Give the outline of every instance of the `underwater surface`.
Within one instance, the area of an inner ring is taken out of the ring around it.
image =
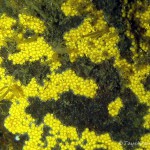
[[[0,0],[0,150],[150,150],[150,0],[32,0]]]

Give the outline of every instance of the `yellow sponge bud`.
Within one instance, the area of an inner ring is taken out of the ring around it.
[[[35,33],[43,33],[45,29],[44,23],[39,19],[35,17],[25,14],[19,14],[19,16],[20,24],[21,24],[26,28],[28,28],[34,30]]]
[[[118,115],[118,114],[120,110],[123,106],[122,100],[118,97],[115,101],[111,102],[108,106],[108,110],[109,114],[113,117],[117,115]]]
[[[144,121],[145,121],[143,126],[147,129],[150,129],[150,114],[146,114],[148,115],[144,116]]]

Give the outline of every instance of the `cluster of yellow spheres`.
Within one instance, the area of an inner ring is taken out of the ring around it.
[[[0,49],[1,47],[6,45],[6,40],[5,42],[6,38],[11,38],[13,36],[14,32],[11,28],[16,22],[16,20],[13,20],[15,19],[9,17],[5,14],[2,14],[0,17]]]
[[[148,5],[146,9],[146,11],[142,12],[136,12],[136,16],[135,14],[136,18],[137,18],[140,20],[140,24],[145,30],[146,28],[145,36],[146,36],[150,37],[150,22],[149,24],[150,20],[149,16],[150,12],[150,6]]]
[[[117,99],[116,97],[116,100],[112,102],[108,105],[108,110],[109,114],[113,117],[118,115],[120,110],[123,106],[122,100],[118,97]]]
[[[150,134],[149,133],[144,135],[143,135],[140,140],[139,144],[140,148],[135,149],[138,150],[144,150],[142,149],[149,150],[150,148],[150,141],[149,143],[150,139]]]
[[[19,52],[14,54],[9,54],[9,55],[8,59],[13,61],[13,64],[23,64],[28,61],[30,62],[34,62],[39,60],[43,62],[42,59],[44,56],[47,57],[47,61],[51,62],[51,67],[52,70],[57,68],[61,65],[60,62],[54,59],[55,52],[51,49],[53,48],[47,44],[43,37],[38,37],[35,41],[19,43],[17,46],[17,50],[18,48]],[[55,63],[55,64],[53,63],[53,66],[52,63],[52,62],[56,62]]]
[[[94,5],[90,2],[92,1],[86,0],[75,0],[77,1],[73,0],[68,0],[62,4],[61,9],[64,13],[66,16],[79,16],[86,13],[91,12],[95,11],[94,10]],[[84,6],[84,9],[81,8]]]
[[[39,97],[42,101],[46,101],[51,99],[58,100],[61,94],[70,90],[71,90],[75,93],[73,94],[82,95],[91,98],[93,98],[96,94],[96,92],[98,88],[96,84],[93,80],[84,80],[83,78],[79,77],[71,70],[67,70],[61,74],[51,73],[53,74],[47,76],[51,80],[44,80],[44,86],[39,85],[34,77],[33,77],[27,86],[22,85],[21,88],[20,92],[21,94],[23,90],[23,94],[20,95],[24,95],[27,97]],[[4,85],[3,83],[2,88]]]
[[[146,129],[150,129],[150,114],[146,114],[148,115],[144,116],[144,124],[143,125]]]
[[[24,14],[19,14],[19,21],[22,26],[23,24],[23,26],[25,29],[28,28],[32,30],[36,33],[43,33],[45,29],[45,25],[44,25],[43,21],[42,21],[39,19],[30,15]]]
[[[93,98],[96,95],[96,91],[98,88],[96,84],[93,80],[85,80],[82,78],[77,76],[74,71],[73,71],[69,69],[69,70],[64,71],[62,74],[55,74],[55,73],[49,76],[50,80],[50,82],[45,81],[45,85],[44,88],[40,88],[39,91],[40,94],[39,95],[42,100],[47,100],[51,98],[55,98],[53,99],[58,100],[61,93],[66,92],[70,90],[71,90],[77,95],[83,95],[87,97]]]
[[[150,70],[150,66],[144,66],[140,71],[136,70],[135,74],[131,76],[129,77],[131,78],[129,78],[131,82],[129,86],[132,90],[138,97],[140,102],[142,103],[146,103],[148,107],[149,105],[150,107],[150,100],[149,102],[150,92],[146,90],[145,90],[144,86],[141,82],[145,81],[146,77],[148,77]]]
[[[101,11],[96,11],[98,12],[94,13],[95,17],[89,17],[85,18],[83,22],[78,28],[74,29],[72,29],[64,35],[64,39],[65,39],[70,59],[73,63],[78,57],[82,57],[85,56],[89,58],[90,58],[91,61],[95,63],[100,63],[105,60],[114,57],[119,54],[118,53],[117,44],[119,40],[119,37],[115,28],[113,27],[109,27],[104,19],[103,12]],[[97,20],[94,19],[96,18]]]

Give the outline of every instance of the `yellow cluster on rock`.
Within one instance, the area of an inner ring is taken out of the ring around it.
[[[1,47],[6,45],[6,41],[4,41],[8,38],[11,38],[13,36],[14,32],[11,28],[16,22],[16,20],[10,17],[5,14],[2,14],[0,17],[0,49]]]
[[[125,79],[126,79],[127,83],[125,83],[125,85],[126,87],[131,89],[138,98],[140,103],[144,103],[148,105],[149,107],[150,105],[150,100],[149,102],[150,92],[145,89],[143,84],[142,83],[148,76],[150,72],[150,66],[148,65],[142,65],[139,67],[136,66],[136,65],[128,63],[125,59],[116,59],[114,65],[119,71],[122,78]]]
[[[66,16],[78,16],[89,12],[93,12],[94,10],[94,5],[90,2],[92,1],[86,0],[68,0],[62,4],[61,9],[64,13]]]
[[[28,61],[31,62],[38,61],[38,60],[43,62],[42,59],[44,56],[48,58],[47,59],[46,61],[48,62],[51,62],[51,63],[54,62],[56,62],[52,65],[49,64],[51,67],[51,70],[53,70],[57,68],[61,65],[59,61],[55,60],[54,59],[55,52],[53,51],[51,46],[47,44],[43,37],[38,37],[36,40],[29,42],[18,43],[17,48],[19,52],[14,54],[9,54],[8,59],[11,60],[12,60],[13,64],[23,64]]]
[[[38,91],[40,86],[37,82],[35,78],[32,78],[28,85],[27,86],[23,86],[22,84],[22,88],[24,92],[24,94],[28,97],[34,97],[38,96],[39,92]]]
[[[119,38],[119,37],[115,28],[113,27],[109,27],[104,19],[103,13],[102,11],[98,11],[94,13],[94,16],[85,18],[83,22],[80,26],[75,29],[72,29],[64,35],[64,39],[66,42],[67,47],[70,58],[70,59],[73,63],[78,57],[82,57],[85,56],[91,59],[92,62],[96,63],[100,63],[105,60],[107,60],[118,55],[117,42],[118,44]]]
[[[28,97],[38,97],[43,101],[52,100],[50,99],[58,100],[61,94],[70,90],[71,90],[75,93],[73,94],[85,96],[91,98],[93,98],[96,94],[96,90],[98,89],[97,85],[93,80],[89,79],[85,80],[82,78],[77,76],[74,71],[70,70],[67,70],[60,74],[54,73],[54,72],[50,75],[46,76],[48,77],[50,81],[44,80],[44,86],[39,85],[34,77],[33,77],[27,86],[21,86],[23,91],[24,91],[24,95],[25,95]]]
[[[27,134],[29,138],[29,141],[25,141],[25,146],[22,148],[25,150],[33,150],[38,149],[36,150],[41,150],[40,148],[40,144],[44,144],[40,140],[42,136],[43,130],[43,124],[42,124],[38,126],[35,124],[35,120],[30,115],[25,112],[26,107],[29,105],[29,101],[28,103],[27,98],[20,98],[18,99],[14,99],[9,112],[9,116],[5,119],[5,126],[11,133],[20,135]]]
[[[23,14],[19,14],[19,21],[22,26],[26,29],[30,29],[34,31],[36,33],[43,33],[46,27],[45,28],[44,22],[39,19],[36,17],[30,16],[32,15]]]
[[[150,42],[149,44],[150,32],[150,16],[149,18],[150,10],[150,6],[146,1],[143,5],[143,2],[138,2],[138,4],[137,5],[142,8],[144,8],[144,10],[143,11],[137,10],[135,14],[135,18],[139,25],[142,30],[140,34],[141,34],[140,37],[139,42],[140,40],[139,45],[139,49],[145,54],[149,54]],[[137,60],[141,55],[141,58],[143,54],[135,54],[137,55]]]
[[[37,35],[36,35],[27,39],[26,40],[23,36],[24,33],[15,33],[11,38],[16,42],[17,46],[17,52],[12,54],[10,52],[8,55],[8,59],[12,61],[13,64],[18,64],[22,65],[29,61],[29,62],[40,61],[41,63],[45,63],[50,66],[51,74],[46,76],[50,80],[44,79],[44,87],[38,84],[35,78],[32,78],[28,85],[21,85],[20,81],[16,81],[12,76],[7,75],[4,68],[0,67],[1,71],[1,75],[0,92],[1,99],[6,99],[11,100],[12,104],[9,111],[9,116],[5,120],[4,126],[13,134],[17,134],[20,135],[27,134],[30,140],[26,141],[23,147],[24,150],[47,150],[56,146],[58,137],[59,138],[66,143],[60,143],[60,147],[63,149],[71,148],[74,149],[80,143],[76,128],[72,127],[67,127],[65,126],[51,114],[47,114],[44,118],[44,122],[39,125],[36,125],[36,120],[30,115],[25,112],[26,109],[30,104],[27,97],[38,97],[44,101],[53,99],[58,100],[60,95],[64,92],[71,90],[77,95],[81,95],[92,98],[95,96],[98,87],[94,81],[90,79],[85,80],[82,78],[77,76],[73,70],[69,69],[60,74],[53,71],[62,65],[58,60],[54,60],[57,54],[53,51],[51,46],[46,43],[43,37],[38,36],[39,33],[42,33],[44,29],[39,30],[40,26],[38,23],[40,23],[42,27],[44,25],[37,19],[30,20],[35,17],[31,17],[21,14],[19,16],[19,24],[21,24],[24,30],[28,28],[33,30]],[[47,147],[44,142],[41,140],[43,132],[44,125],[46,125],[53,129],[49,132],[55,136],[46,136]],[[76,141],[71,143],[67,142],[68,138]],[[1,56],[0,60],[1,64],[3,62],[3,58]],[[45,55],[46,60],[42,59]]]
[[[132,3],[130,4],[130,8],[127,13],[125,10],[126,8],[125,6],[122,10],[122,17],[127,18],[129,19],[126,19],[127,29],[125,33],[128,38],[132,41],[130,49],[133,54],[132,59],[134,60],[135,64],[139,58],[142,54],[139,52],[142,52],[147,53],[149,50],[149,44],[148,39],[150,36],[150,22],[149,24],[150,19],[149,18],[150,6],[147,0],[142,0],[144,1],[138,0],[134,3]],[[133,28],[130,22],[133,21],[133,18],[136,25],[139,26],[138,29],[138,35],[132,32]],[[124,0],[124,4],[127,6],[128,4],[128,0]],[[137,41],[137,36],[139,36],[138,40]]]
[[[139,70],[137,70],[135,74],[131,76],[130,75],[130,80],[131,82],[129,86],[132,90],[138,97],[140,102],[142,103],[146,103],[148,107],[149,105],[150,107],[150,103],[149,99],[150,95],[150,91],[145,90],[144,85],[140,82],[144,81],[149,74],[150,72],[150,66],[145,66]]]
[[[123,104],[121,98],[119,98],[119,97],[114,100],[116,101],[112,101],[108,106],[108,111],[110,116],[114,117],[118,115],[120,111],[120,110],[123,106]]]
[[[95,96],[97,88],[98,88],[96,84],[93,80],[85,80],[82,78],[77,76],[74,71],[73,71],[69,69],[69,70],[64,71],[62,74],[58,74],[54,73],[49,76],[50,80],[49,82],[45,81],[45,83],[44,88],[39,88],[39,97],[43,100],[47,100],[52,98],[56,100],[58,100],[61,93],[66,92],[70,90],[71,90],[77,95],[81,95],[92,98]]]
[[[150,129],[150,113],[148,113],[148,114],[144,116],[144,125],[143,123],[144,128],[149,129]]]
[[[31,132],[28,132],[29,137],[29,141],[26,142],[24,148],[26,150],[38,149],[39,150],[46,150],[53,149],[56,145],[60,147],[63,150],[71,149],[72,150],[76,150],[76,148],[75,147],[79,145],[83,148],[87,150],[95,149],[96,148],[104,148],[110,150],[112,149],[117,150],[123,150],[123,148],[120,143],[113,141],[108,133],[106,133],[101,135],[97,135],[92,131],[88,131],[90,130],[86,128],[82,133],[81,137],[78,136],[77,129],[74,127],[69,126],[67,127],[64,125],[57,119],[55,117],[53,114],[47,114],[44,119],[44,123],[38,126],[33,125],[33,129],[34,128]],[[50,134],[45,137],[46,141],[46,142],[41,141],[41,137],[42,133],[41,132],[44,125],[45,125],[50,128],[49,133]],[[57,141],[59,138],[60,142],[58,143]],[[84,141],[87,141],[85,144]],[[43,145],[47,144],[46,145],[46,146]]]
[[[5,78],[5,70],[6,72],[5,68],[1,67],[0,68],[0,78],[3,79]],[[0,57],[0,66],[1,66],[3,61],[2,57]],[[0,83],[1,84],[1,81]],[[1,88],[1,85],[0,86]]]
[[[5,124],[4,124],[7,129],[12,133],[15,134],[20,133],[18,134],[23,134],[27,132],[30,128],[30,124],[35,121],[34,120],[31,116],[31,115],[25,113],[25,109],[29,104],[26,98],[22,98],[16,99],[18,98],[13,98],[11,101],[13,102],[9,111],[9,115],[5,120]]]
[[[109,133],[105,133],[100,135],[96,135],[95,132],[91,131],[88,130],[90,129],[85,129],[82,134],[81,141],[80,139],[81,144],[80,144],[83,148],[87,150],[102,149],[113,150],[111,149],[118,150],[123,150],[123,149],[122,145],[118,142],[113,141],[110,136]],[[84,141],[87,141],[87,144],[84,145]]]
[[[140,140],[139,143],[139,148],[135,149],[138,150],[144,150],[142,149],[146,150],[149,150],[150,148],[150,141],[149,143],[150,139],[150,134],[149,133],[144,135],[143,135]]]

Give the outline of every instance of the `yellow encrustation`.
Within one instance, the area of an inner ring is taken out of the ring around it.
[[[94,6],[91,2],[92,1],[86,0],[75,0],[77,1],[73,0],[68,0],[66,1],[62,4],[61,9],[66,16],[79,16],[84,14],[87,13],[95,11]],[[84,6],[84,10],[83,8]]]
[[[95,82],[94,81],[89,79],[85,80],[83,78],[79,77],[75,74],[75,72],[70,69],[65,71],[61,74],[58,74],[54,73],[50,75],[49,76],[50,80],[49,82],[45,81],[45,86],[40,88],[39,89],[39,96],[43,101],[53,98],[56,100],[58,100],[61,93],[66,92],[70,90],[71,90],[77,95],[82,95],[87,97],[92,98],[96,95],[96,92],[98,88]]]
[[[121,98],[120,99],[119,97],[114,100],[116,101],[112,101],[108,106],[108,111],[110,116],[114,117],[118,115],[120,110],[123,106],[123,104]]]
[[[86,17],[81,25],[76,28],[77,29],[72,29],[64,35],[64,39],[66,42],[66,44],[69,55],[71,62],[74,62],[78,57],[82,57],[85,56],[89,58],[90,58],[91,61],[95,63],[100,63],[105,60],[107,60],[118,55],[119,51],[118,52],[117,44],[119,40],[119,37],[117,31],[114,27],[109,27],[104,19],[104,16],[102,11],[97,11],[94,13],[94,17],[92,16]]]
[[[149,150],[150,148],[150,141],[149,143],[150,139],[150,134],[149,133],[144,135],[143,135],[138,143],[139,146],[140,147],[135,150],[144,150],[142,149],[146,150]]]
[[[148,113],[148,114],[144,116],[144,125],[143,123],[144,128],[149,129],[150,129],[150,113]]]
[[[118,150],[124,150],[123,145],[121,143],[114,141],[108,132],[99,135],[87,128],[84,129],[80,136],[79,136],[76,128],[72,126],[66,126],[52,114],[48,113],[44,116],[44,120],[38,126],[35,119],[31,115],[26,113],[26,108],[31,105],[28,100],[29,97],[39,97],[41,101],[50,101],[51,99],[58,100],[61,94],[71,90],[76,95],[84,96],[93,99],[97,92],[98,86],[93,79],[84,79],[81,77],[77,76],[75,72],[69,68],[61,73],[54,72],[62,65],[57,58],[57,53],[52,48],[52,46],[47,43],[42,35],[46,27],[43,21],[34,16],[22,13],[18,15],[17,23],[24,29],[19,32],[13,29],[13,25],[16,25],[16,20],[4,14],[1,15],[0,20],[0,47],[5,46],[8,40],[16,42],[17,53],[8,53],[8,59],[15,65],[22,65],[28,62],[40,61],[42,63],[46,63],[50,68],[51,73],[47,75],[43,86],[38,84],[35,78],[32,78],[28,85],[22,85],[19,80],[15,80],[13,76],[7,74],[6,69],[1,65],[6,58],[0,57],[0,92],[1,100],[5,100],[6,99],[12,102],[9,112],[9,114],[5,120],[4,125],[12,134],[22,135],[27,134],[29,138],[25,143],[22,150],[48,150],[58,146],[63,150],[72,149],[70,150],[75,150],[78,145],[82,148],[88,150],[101,148],[111,150],[111,149]],[[68,0],[60,7],[66,16],[79,16],[83,14],[86,16],[81,24],[76,28],[74,28],[64,34],[64,38],[68,54],[71,62],[75,62],[78,57],[88,57],[93,63],[98,64],[106,60],[114,58],[114,67],[117,68],[122,78],[128,81],[124,86],[131,89],[138,99],[140,103],[143,103],[149,106],[150,104],[149,98],[150,96],[150,92],[146,91],[142,82],[149,76],[150,68],[148,64],[137,67],[137,60],[138,56],[137,49],[137,44],[134,36],[131,32],[130,26],[128,26],[128,31],[126,31],[126,35],[132,40],[131,49],[133,56],[134,63],[132,64],[123,59],[120,55],[117,45],[119,41],[119,35],[117,29],[108,25],[104,18],[103,10],[96,10],[92,2],[87,0],[81,1]],[[141,27],[145,28],[146,32],[142,35],[149,37],[149,20],[148,15],[150,9],[148,5],[146,11],[141,13],[142,12],[135,13],[135,17],[139,19]],[[119,114],[120,110],[123,106],[122,100],[118,97],[115,101],[111,102],[108,106],[108,112],[113,117]],[[150,134],[146,134],[141,137],[138,149],[150,149],[148,144],[144,144],[149,142],[150,138]],[[149,130],[149,114],[145,114],[144,119],[143,127]],[[34,35],[24,39],[24,35],[27,29],[34,30]],[[148,52],[148,43],[140,41],[140,47],[146,52]],[[49,133],[42,141],[44,126],[48,126],[50,128]],[[133,6],[128,14],[132,13]],[[42,57],[46,56],[46,60]],[[85,9],[81,9],[83,6]]]
[[[25,29],[30,29],[34,31],[36,33],[43,33],[46,27],[45,28],[44,22],[39,19],[36,17],[30,16],[32,15],[25,14],[21,13],[23,14],[19,14],[19,22],[23,27]]]
[[[3,13],[0,17],[0,49],[2,46],[6,46],[6,39],[9,38],[13,37],[14,33],[14,32],[11,28],[16,22],[16,20],[8,16],[4,13],[4,15]]]
[[[21,65],[28,61],[30,62],[34,62],[39,60],[39,61],[43,62],[43,57],[45,56],[47,58],[46,61],[50,66],[50,70],[54,70],[61,66],[60,62],[59,61],[54,59],[56,54],[52,49],[52,47],[46,43],[46,42],[43,37],[36,37],[38,38],[33,41],[29,42],[27,42],[23,40],[22,42],[18,43],[17,47],[18,53],[10,54],[9,53],[8,59],[11,60],[12,60],[13,64],[21,64]]]

